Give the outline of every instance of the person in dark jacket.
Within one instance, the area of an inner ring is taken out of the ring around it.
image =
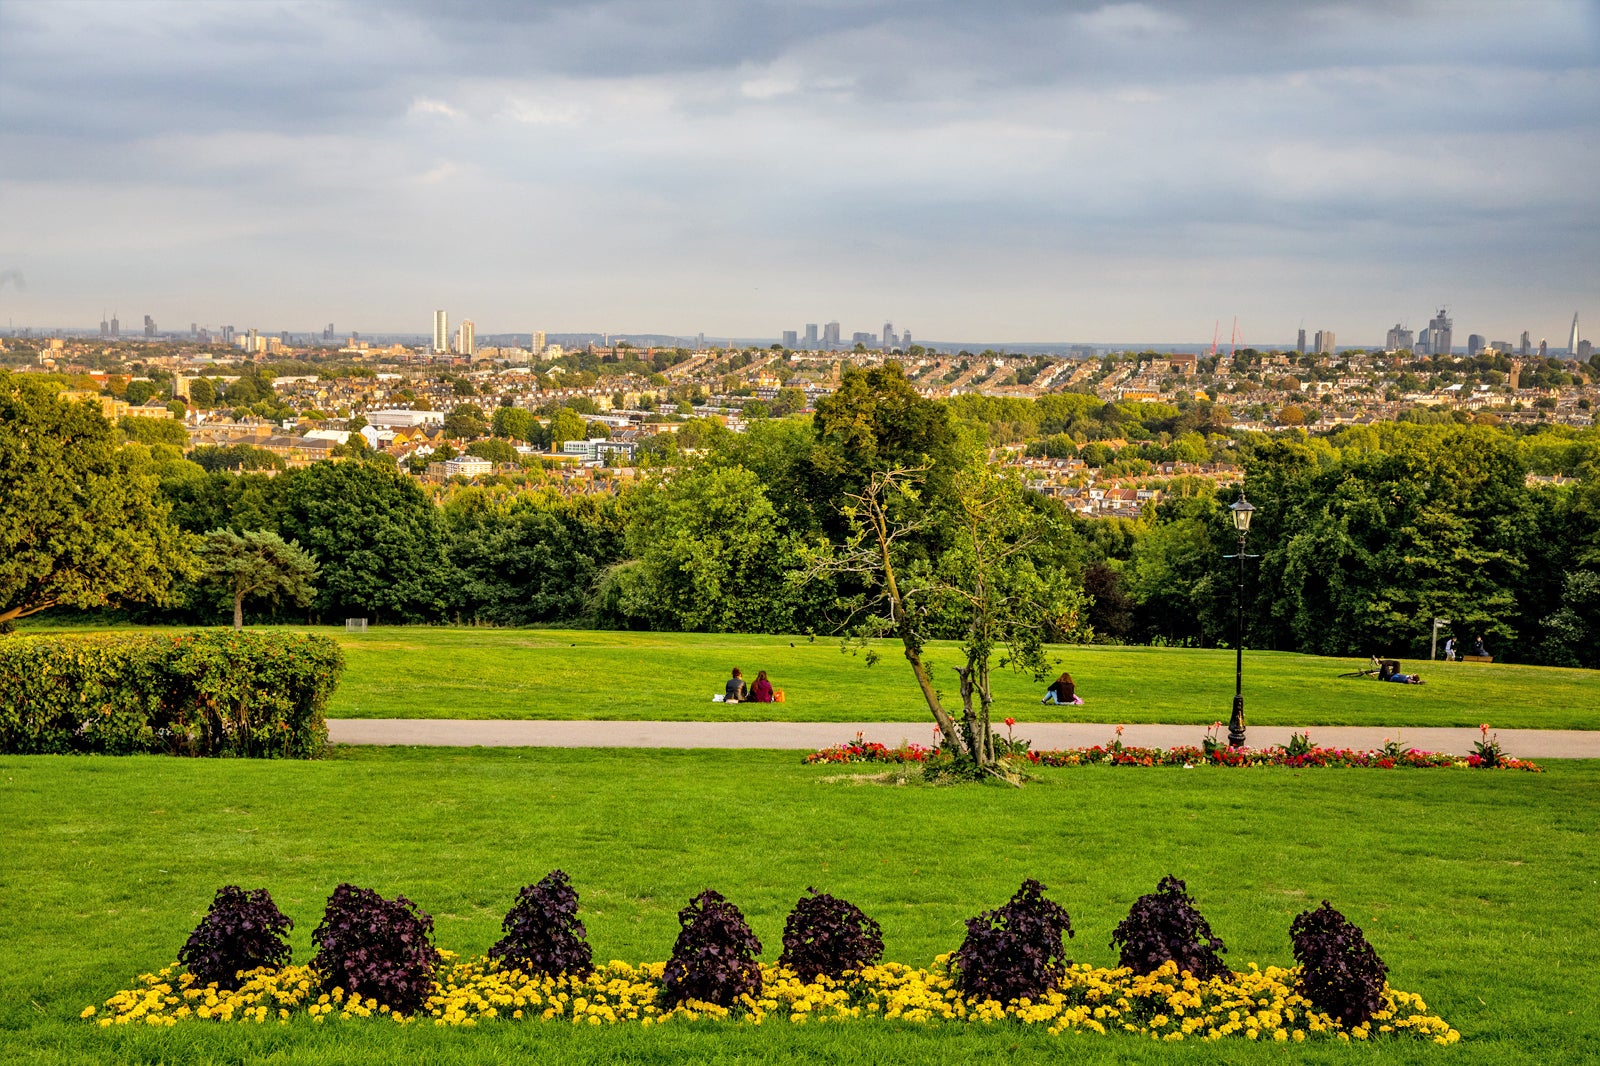
[[[748,688],[742,677],[741,671],[738,667],[732,669],[732,674],[725,686],[725,702],[736,703],[747,698]]]
[[[1059,678],[1050,685],[1041,703],[1046,704],[1067,705],[1079,702],[1076,697],[1075,685],[1069,673],[1064,672]]]

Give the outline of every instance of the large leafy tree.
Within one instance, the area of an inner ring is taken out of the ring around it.
[[[33,377],[0,371],[0,624],[56,606],[100,607],[132,602],[168,603],[175,578],[194,572],[195,563],[189,539],[169,522],[170,505],[160,496],[156,474],[149,469],[148,454],[118,453],[116,432],[92,403],[64,403],[55,386]]]
[[[264,598],[272,602],[289,601],[301,606],[309,605],[314,595],[314,583],[317,568],[314,559],[294,541],[285,542],[275,531],[255,530],[238,533],[228,529],[217,529],[207,534],[200,544],[199,555],[206,569],[203,582],[220,590],[231,601],[233,629],[243,628],[243,602],[247,597]]]
[[[314,605],[326,617],[341,617],[351,613],[394,621],[421,621],[444,617],[452,598],[453,578],[445,558],[442,525],[436,509],[417,483],[390,465],[352,462],[322,462],[279,476],[276,529],[287,539],[297,540],[317,560],[321,587]]]

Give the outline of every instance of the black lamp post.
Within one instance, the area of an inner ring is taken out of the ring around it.
[[[1228,742],[1230,747],[1243,747],[1246,742],[1246,731],[1242,690],[1243,607],[1244,597],[1244,560],[1249,557],[1244,550],[1254,506],[1248,502],[1241,489],[1241,496],[1230,508],[1239,540],[1239,549],[1236,557],[1239,563],[1237,599],[1236,667],[1236,689],[1229,723]]]

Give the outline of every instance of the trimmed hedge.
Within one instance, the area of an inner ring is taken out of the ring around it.
[[[334,640],[314,635],[214,630],[165,635],[105,634],[0,637],[0,754],[83,753],[312,758],[322,754],[328,736],[323,711],[344,666],[343,654]]]

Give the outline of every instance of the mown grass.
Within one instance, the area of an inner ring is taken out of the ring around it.
[[[827,784],[792,753],[566,750],[352,749],[316,763],[45,757],[0,757],[0,818],[7,829],[0,902],[0,1060],[31,1062],[772,1062],[1097,1061],[1577,1062],[1600,1041],[1600,939],[1593,920],[1600,907],[1600,763],[1555,762],[1544,775],[1455,771],[1369,772],[1078,769],[1047,771],[1030,788],[888,788]],[[898,1025],[593,1031],[506,1022],[468,1031],[392,1030],[386,1022],[335,1029],[185,1025],[163,1032],[104,1031],[76,1017],[143,970],[169,962],[221,883],[266,886],[295,921],[295,957],[303,959],[325,897],[342,879],[411,897],[434,915],[441,945],[473,954],[490,946],[518,887],[559,866],[573,875],[597,958],[665,959],[676,931],[675,911],[699,888],[715,886],[741,906],[773,958],[786,912],[809,884],[851,898],[882,923],[890,958],[923,965],[960,942],[963,918],[1003,901],[1026,875],[1040,878],[1073,914],[1075,959],[1109,965],[1108,935],[1134,898],[1169,872],[1184,878],[1236,964],[1291,962],[1287,930],[1294,913],[1328,898],[1363,927],[1389,965],[1395,986],[1417,991],[1465,1036],[1456,1050],[1392,1043],[1376,1048],[1159,1047],[1129,1038],[1052,1037],[1016,1027],[927,1029]]]
[[[424,627],[376,627],[363,636],[328,627],[313,630],[340,640],[349,666],[328,708],[330,717],[591,720],[927,722],[927,714],[897,644],[878,642],[879,664],[869,667],[864,657],[842,653],[838,640],[783,636]],[[1499,727],[1600,729],[1600,672],[1515,665],[1406,662],[1428,680],[1420,687],[1339,678],[1369,663],[1286,653],[1245,652],[1245,685],[1250,722],[1262,725],[1476,726],[1486,720]],[[1228,717],[1235,682],[1232,651],[1135,647],[1067,646],[1052,650],[1060,669],[1071,671],[1086,704],[1076,707],[1042,706],[1042,684],[1002,668],[995,671],[996,717],[1011,715],[1024,722],[1066,721],[1203,724]],[[710,701],[736,665],[751,679],[763,668],[788,698],[784,704],[721,705]],[[939,641],[927,651],[936,681],[954,701],[956,649]]]

